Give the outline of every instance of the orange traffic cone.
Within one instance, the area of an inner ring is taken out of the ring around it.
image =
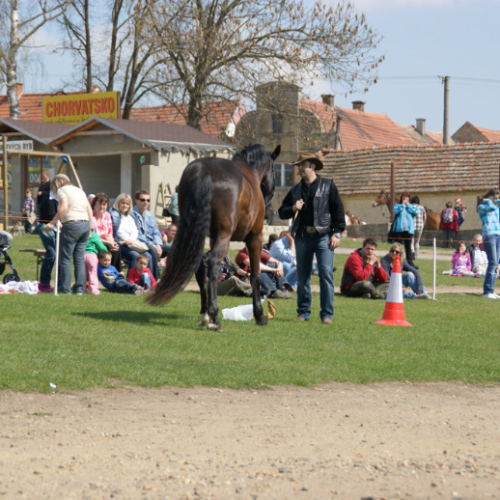
[[[385,308],[382,320],[374,323],[376,324],[385,325],[408,326],[413,326],[405,320],[405,316],[403,302],[402,278],[400,257],[396,256],[389,285]]]

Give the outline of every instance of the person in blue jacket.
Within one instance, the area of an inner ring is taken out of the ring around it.
[[[498,189],[492,188],[483,196],[478,196],[478,213],[482,223],[483,229],[482,237],[485,250],[488,258],[488,265],[484,281],[483,290],[483,297],[491,299],[500,299],[500,296],[494,292],[494,287],[500,255],[500,227],[499,208],[500,202]]]
[[[411,197],[409,191],[404,191],[401,196],[399,203],[395,204],[393,209],[394,219],[393,227],[394,241],[404,244],[406,257],[408,264],[418,270],[413,261],[413,254],[411,248],[411,243],[414,232],[414,222],[413,218],[418,214],[418,209],[415,205],[410,203]]]

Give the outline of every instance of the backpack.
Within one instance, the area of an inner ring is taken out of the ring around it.
[[[451,208],[446,208],[442,214],[441,218],[443,223],[446,224],[454,223],[453,222],[454,218],[453,217],[453,209]]]

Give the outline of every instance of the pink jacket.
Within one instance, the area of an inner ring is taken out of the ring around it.
[[[458,262],[460,258],[461,254],[458,252],[454,252],[452,256],[452,265],[454,270],[457,269],[464,269],[458,267]],[[468,252],[465,253],[466,261],[466,269],[467,271],[471,271],[471,263],[470,256]]]

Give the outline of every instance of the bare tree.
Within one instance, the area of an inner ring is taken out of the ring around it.
[[[327,78],[332,84],[344,86],[348,92],[361,87],[365,89],[377,81],[376,70],[385,57],[372,54],[380,38],[368,25],[364,15],[358,15],[350,3],[341,2],[335,7],[329,7],[318,1],[311,6],[303,0],[157,0],[150,3],[148,22],[169,59],[156,79],[163,82],[161,91],[157,88],[156,93],[172,104],[177,103],[189,125],[198,128],[209,107],[203,104],[211,101],[252,95],[254,86],[271,80],[301,83],[317,77]],[[171,14],[175,11],[181,12],[173,20]]]
[[[30,3],[20,0],[0,0],[0,13],[4,21],[0,28],[0,71],[4,77],[7,90],[7,96],[11,118],[19,119],[20,115],[17,91],[17,71],[18,57],[20,49],[25,46],[33,35],[43,26],[63,14],[71,0],[36,0]]]
[[[147,32],[144,20],[148,12],[147,1],[137,0],[106,0],[105,4],[97,0],[74,0],[74,4],[67,12],[61,21],[66,33],[66,43],[57,50],[68,50],[73,53],[77,68],[81,68],[81,75],[74,80],[65,82],[66,86],[84,86],[89,93],[95,84],[99,84],[109,92],[121,88],[123,109],[122,118],[129,118],[132,107],[158,84],[151,75],[155,67],[166,62],[160,53],[158,41]]]

